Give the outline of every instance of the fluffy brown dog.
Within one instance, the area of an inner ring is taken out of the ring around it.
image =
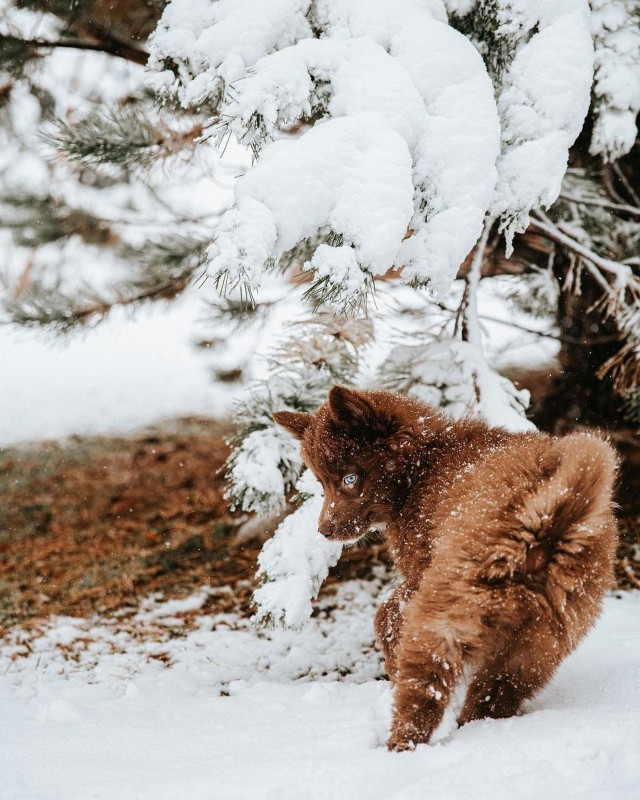
[[[576,433],[559,439],[540,433],[515,434],[474,419],[453,421],[414,399],[382,391],[364,392],[333,386],[327,401],[314,415],[290,412],[275,413],[274,419],[302,442],[302,458],[324,486],[325,497],[318,530],[330,540],[353,542],[373,529],[384,530],[396,565],[405,581],[376,612],[376,633],[395,692],[395,708],[388,748],[402,750],[427,741],[439,723],[465,665],[474,671],[458,723],[486,717],[502,718],[516,714],[522,702],[541,688],[598,617],[603,594],[610,585],[617,535],[612,510],[612,491],[617,459],[611,447],[599,437]]]

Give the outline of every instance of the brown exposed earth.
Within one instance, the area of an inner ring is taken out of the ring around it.
[[[191,418],[164,424],[127,438],[82,438],[0,450],[0,636],[15,624],[32,625],[51,615],[85,616],[136,607],[143,597],[159,591],[166,598],[184,597],[204,585],[232,590],[212,594],[202,612],[234,611],[250,614],[258,554],[262,543],[259,527],[254,538],[237,536],[246,515],[230,513],[224,494],[224,479],[220,472],[229,450],[224,440],[230,429],[225,423]],[[640,588],[640,533],[640,443],[631,431],[613,431],[613,438],[624,458],[619,494],[622,539],[617,574],[620,587]],[[345,578],[369,576],[374,565],[387,561],[384,546],[375,545],[346,552],[326,583],[328,587]]]
[[[259,551],[262,545],[259,527],[255,538],[238,541],[238,530],[247,515],[229,513],[221,470],[229,451],[224,439],[230,430],[227,424],[204,419],[182,419],[127,438],[77,438],[0,451],[0,636],[14,624],[33,624],[52,614],[82,616],[136,606],[142,597],[159,591],[167,598],[184,597],[204,585],[232,589],[209,598],[203,611],[237,611],[249,614]],[[379,557],[368,549],[348,552],[328,582],[367,574]]]

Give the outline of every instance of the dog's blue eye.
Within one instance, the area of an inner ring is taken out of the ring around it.
[[[357,477],[355,474],[351,474],[346,476],[343,478],[343,483],[348,486],[352,486],[356,481]]]

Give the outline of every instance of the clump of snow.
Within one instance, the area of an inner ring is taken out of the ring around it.
[[[207,249],[207,256],[213,267],[210,274],[223,291],[227,293],[239,288],[240,292],[249,297],[254,290],[260,287],[262,272],[265,264],[271,256],[277,233],[272,214],[264,204],[250,197],[245,197],[224,215],[216,230],[216,236]]]
[[[228,480],[233,487],[235,502],[248,512],[257,512],[261,515],[269,515],[279,512],[284,504],[288,480],[294,475],[299,475],[302,467],[298,444],[279,427],[273,425],[249,433],[237,448],[230,466]]]
[[[347,246],[334,247],[326,244],[321,244],[315,251],[310,261],[304,264],[304,269],[313,271],[316,281],[324,286],[324,291],[330,296],[343,296],[346,309],[351,305],[359,306],[365,304],[367,294],[372,288],[371,273],[361,270],[357,257],[355,248]]]
[[[454,14],[460,17],[463,17],[470,13],[477,1],[478,0],[444,0],[444,4],[449,14]]]
[[[325,32],[339,39],[365,37],[370,37],[386,50],[390,50],[393,38],[399,30],[422,25],[426,18],[447,24],[447,13],[442,0],[397,0],[392,6],[383,0],[316,0],[314,22]]]
[[[516,53],[500,79],[498,106],[502,130],[502,152],[498,162],[498,183],[491,213],[501,218],[509,254],[514,233],[526,230],[531,209],[550,206],[558,196],[567,164],[568,151],[580,132],[589,107],[594,55],[590,27],[588,0],[560,0],[535,4],[520,0],[500,0],[498,18],[504,35],[518,31]]]
[[[268,53],[294,43],[298,39],[310,35],[311,31],[305,15],[309,5],[309,0],[272,0],[267,4],[259,0],[172,0],[166,7],[156,29],[149,42],[150,56],[148,66],[158,74],[149,80],[158,89],[176,93],[184,106],[199,105],[219,96],[227,84],[242,78],[247,70]]]
[[[265,147],[256,166],[239,179],[236,186],[236,207],[222,218],[221,224],[228,247],[221,248],[215,240],[210,251],[209,275],[216,280],[228,275],[232,286],[252,275],[254,289],[260,285],[259,269],[268,258],[277,259],[301,241],[328,227],[343,237],[344,242],[352,245],[359,269],[371,273],[385,271],[393,259],[411,216],[412,200],[411,166],[409,154],[402,138],[380,119],[367,112],[349,117],[333,119],[316,126],[299,139],[277,141]],[[240,257],[228,258],[231,247]],[[259,203],[260,215],[252,213]],[[259,260],[251,259],[254,251]],[[343,261],[338,253],[338,265]],[[344,287],[344,298],[349,287]]]
[[[282,522],[271,539],[266,542],[259,556],[259,576],[264,582],[253,592],[256,609],[255,621],[277,623],[288,628],[300,628],[308,622],[312,611],[312,600],[317,594],[331,567],[336,564],[342,551],[342,545],[328,540],[317,531],[317,524],[323,500],[322,487],[308,469],[297,484],[298,491],[309,496],[300,507]]]
[[[436,294],[442,294],[450,287],[458,268],[481,234],[485,213],[491,202],[496,182],[496,159],[498,155],[500,130],[494,101],[492,85],[479,55],[466,38],[441,22],[433,20],[422,24],[402,27],[392,39],[391,51],[411,76],[423,99],[427,115],[414,164],[414,213],[411,223],[412,235],[404,240],[398,253],[398,263],[406,265],[401,277],[408,282],[428,283]]]
[[[591,153],[602,156],[610,162],[631,151],[638,134],[636,119],[640,110],[640,3],[636,0],[591,0],[591,21],[595,47],[595,78],[593,86],[595,119],[590,148]]]

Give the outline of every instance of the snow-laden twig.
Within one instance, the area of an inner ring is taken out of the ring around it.
[[[338,560],[342,551],[342,543],[329,541],[317,531],[317,523],[323,501],[322,488],[312,474],[307,470],[296,487],[308,497],[297,510],[283,521],[272,538],[266,542],[259,556],[259,567],[258,576],[262,582],[254,593],[255,612],[254,621],[260,624],[278,624],[288,628],[302,627],[309,620],[312,610],[311,602],[316,596],[330,569]]]
[[[627,214],[640,217],[640,208],[632,205],[616,203],[598,198],[591,198],[581,197],[562,192],[559,197],[564,200],[578,204],[596,206],[611,210],[623,214]]]
[[[481,349],[481,334],[478,316],[477,296],[483,261],[491,230],[495,219],[488,216],[485,220],[483,231],[475,250],[469,269],[465,277],[465,286],[462,299],[462,339]]]
[[[462,327],[462,337],[467,346],[464,353],[470,367],[470,374],[475,391],[477,411],[493,424],[500,425],[514,431],[535,429],[535,426],[522,414],[529,400],[514,390],[505,391],[508,381],[493,371],[484,358],[482,346],[482,336],[479,319],[477,297],[483,261],[491,230],[495,221],[493,217],[487,216],[482,234],[479,240],[468,271],[465,277],[465,287],[461,303]]]
[[[633,278],[633,273],[630,267],[599,255],[592,250],[561,230],[559,226],[554,224],[543,212],[534,212],[531,224],[554,241],[564,246],[569,250],[576,253],[584,258],[588,269],[601,285],[608,284],[602,275],[602,271],[613,276],[619,285],[629,283]],[[595,271],[593,267],[599,268]]]

